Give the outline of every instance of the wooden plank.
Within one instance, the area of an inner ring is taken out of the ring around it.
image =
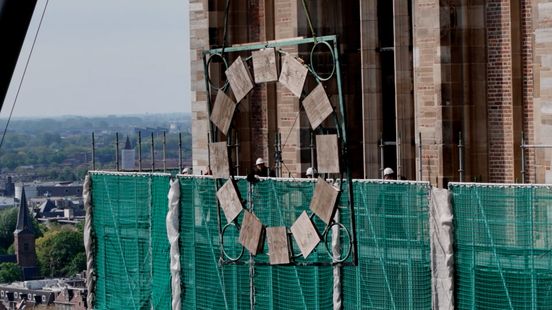
[[[226,142],[218,142],[216,143],[210,143],[209,147],[210,153],[210,164],[212,172],[213,177],[218,178],[229,178],[230,176],[229,162],[227,144]]]
[[[303,88],[308,71],[306,67],[293,56],[288,54],[283,57],[282,71],[280,75],[279,82],[283,85],[289,90],[298,98],[300,98],[302,93]]]
[[[337,199],[339,195],[339,190],[333,186],[329,184],[323,179],[319,177],[316,185],[312,200],[311,199],[310,209],[322,220],[327,224],[329,224],[334,214],[336,207]]]
[[[236,105],[230,97],[225,94],[222,90],[219,90],[217,94],[213,109],[211,115],[210,119],[224,135],[227,135],[228,130],[231,124],[233,116],[235,111]]]
[[[278,80],[278,73],[276,63],[275,48],[268,48],[252,52],[252,58],[254,74],[255,83],[273,82]]]
[[[305,211],[303,211],[297,220],[293,224],[290,229],[295,240],[300,249],[302,254],[304,258],[307,258],[310,254],[316,247],[321,240],[321,239],[316,228]]]
[[[280,227],[270,227],[266,228],[266,232],[269,251],[269,261],[271,265],[286,264],[290,263],[289,243],[288,241],[287,230],[285,226]]]
[[[250,73],[246,66],[241,57],[238,57],[232,64],[225,72],[233,93],[238,103],[252,90],[254,86],[251,77]]]
[[[317,160],[318,164],[318,173],[340,173],[339,152],[338,138],[337,135],[317,135],[316,138]]]
[[[244,217],[240,230],[239,241],[252,255],[256,255],[262,251],[264,242],[264,231],[263,226],[260,220],[252,213],[246,210]]]
[[[224,213],[228,223],[232,222],[243,210],[243,206],[233,181],[230,178],[217,192],[217,198]]]
[[[311,125],[312,129],[316,129],[324,120],[333,113],[333,108],[327,95],[322,84],[320,84],[314,88],[310,94],[303,100],[303,105],[308,118]]]

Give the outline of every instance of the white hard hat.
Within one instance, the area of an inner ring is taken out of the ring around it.
[[[189,167],[185,168],[184,168],[182,172],[184,174],[191,174],[191,168],[187,168]]]
[[[386,167],[388,168],[385,168],[383,172],[384,176],[387,175],[395,174],[394,173],[394,172],[392,168]]]
[[[256,165],[260,165],[265,163],[264,162],[263,158],[257,158],[256,163]]]
[[[309,176],[314,176],[315,172],[316,174],[316,169],[315,169],[311,167],[309,167],[306,171],[306,175]]]

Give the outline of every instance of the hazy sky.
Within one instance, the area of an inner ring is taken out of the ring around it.
[[[73,115],[92,115],[185,112],[190,112],[189,93],[189,51],[188,0],[90,0],[86,1],[68,0],[50,0],[14,113],[14,117]],[[13,101],[38,23],[46,1],[39,0],[9,91],[0,114],[0,118],[6,118]]]

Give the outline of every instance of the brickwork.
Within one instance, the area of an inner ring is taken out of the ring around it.
[[[507,183],[514,182],[514,142],[512,68],[511,16],[510,5],[510,0],[488,0],[486,14],[487,36],[487,75],[488,79],[487,88],[487,99],[488,115],[487,119],[489,148],[488,147],[489,181]]]
[[[377,51],[378,43],[378,39],[377,0],[360,0],[361,38],[361,56],[362,100],[363,121],[364,169],[364,177],[374,179],[381,178],[379,171],[379,146],[380,130],[376,130],[382,127],[382,114],[381,107],[382,103],[381,84],[381,72],[379,54]]]
[[[414,44],[414,94],[416,131],[421,132],[422,154],[422,180],[429,181],[434,185],[443,186],[442,177],[443,173],[442,169],[443,155],[441,93],[440,85],[441,77],[440,19],[440,11],[439,0],[421,0],[416,2],[414,17],[414,32],[413,36]],[[419,170],[418,159],[415,164]]]
[[[533,0],[520,0],[521,13],[520,11],[521,34],[522,88],[523,126],[523,129],[527,144],[535,144],[534,133],[534,103],[533,99],[534,91],[533,51]],[[525,171],[526,182],[531,183],[536,183],[535,166],[535,149],[529,149],[525,152],[525,156],[526,173]]]
[[[209,48],[209,23],[208,0],[190,0],[189,6],[190,22],[190,49],[191,91],[192,135],[193,169],[196,173],[207,171],[208,163],[208,153],[207,134],[209,130],[207,95],[204,77],[204,71],[202,55],[202,51]]]
[[[544,0],[532,1],[535,6],[532,11],[533,13],[534,36],[533,77],[533,123],[534,126],[533,131],[535,144],[552,144],[552,3]],[[535,151],[535,165],[527,170],[534,170],[536,182],[552,183],[552,171],[551,167],[552,155],[552,149],[539,149]],[[528,129],[528,134],[532,131]]]

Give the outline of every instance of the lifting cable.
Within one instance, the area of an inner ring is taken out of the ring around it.
[[[17,90],[10,112],[3,132],[0,141],[0,151],[1,151],[10,122],[14,111],[15,106],[21,90],[22,86],[34,49],[42,24],[49,2],[49,0],[46,0],[46,3],[42,12],[37,30],[35,34],[31,48],[25,64],[25,65]]]

